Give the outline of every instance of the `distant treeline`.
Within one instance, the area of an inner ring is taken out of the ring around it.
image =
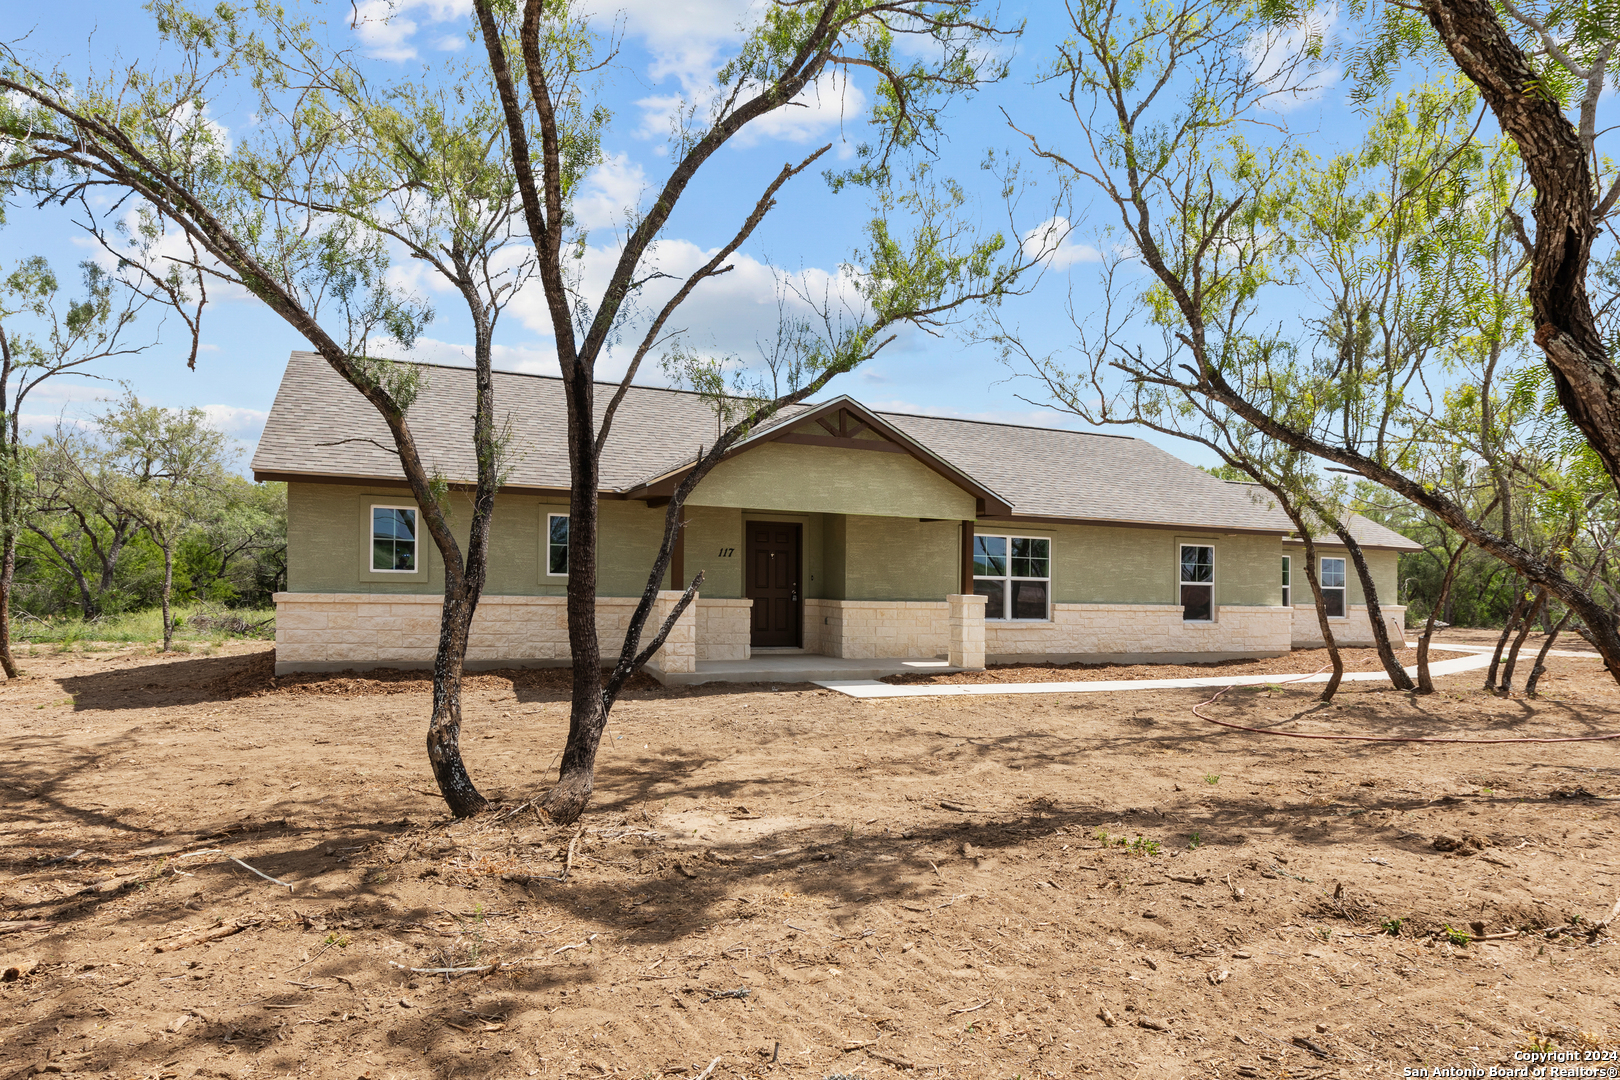
[[[168,410],[143,405],[128,393],[90,427],[67,427],[18,449],[16,560],[11,601],[12,616],[99,618],[162,606],[196,604],[264,608],[286,584],[286,485],[252,482],[230,471],[236,453],[228,437],[211,426],[200,409]]]

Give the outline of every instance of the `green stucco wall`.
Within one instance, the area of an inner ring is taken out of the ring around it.
[[[959,590],[959,517],[969,509],[958,504],[948,520],[921,521],[921,514],[781,513],[770,508],[695,504],[687,508],[685,574],[705,573],[704,596],[733,599],[744,595],[745,522],[755,520],[793,521],[802,525],[805,597],[862,600],[938,600]],[[1281,602],[1280,557],[1294,556],[1296,597],[1306,595],[1302,549],[1272,537],[1085,525],[1009,525],[979,520],[978,534],[1044,536],[1053,539],[1053,600],[1059,603],[1177,603],[1178,543],[1212,543],[1216,549],[1216,603],[1222,605],[1275,605]],[[296,592],[434,593],[443,589],[443,569],[430,541],[422,539],[427,572],[409,580],[367,573],[364,523],[370,502],[409,503],[401,488],[293,483],[289,485],[289,589]],[[488,592],[493,595],[562,595],[563,580],[544,577],[541,547],[544,513],[566,509],[564,499],[504,494],[498,498],[492,533]],[[639,596],[657,547],[665,512],[639,501],[601,500],[600,594]],[[1394,603],[1398,560],[1395,552],[1367,551],[1384,603]],[[788,445],[784,450],[853,455],[892,464],[911,461],[896,455]],[[457,536],[464,536],[471,509],[464,495],[451,494]],[[852,483],[849,493],[823,492],[851,502],[872,497]],[[1363,604],[1359,581],[1350,573],[1349,601]],[[1338,554],[1342,549],[1323,546],[1323,553]]]
[[[1398,605],[1398,577],[1399,553],[1395,551],[1363,548],[1363,552],[1372,575],[1380,605]],[[1318,557],[1345,558],[1348,596],[1348,602],[1352,604],[1365,604],[1365,596],[1359,576],[1344,547],[1316,542]],[[1283,544],[1281,554],[1293,555],[1296,578],[1296,591],[1300,598],[1296,603],[1305,603],[1310,601],[1310,587],[1303,570],[1304,556],[1303,544]]]
[[[829,598],[852,600],[937,601],[959,590],[960,522],[955,520],[925,522],[912,518],[841,515],[842,559],[843,571]]]
[[[692,506],[725,506],[799,514],[810,512],[962,519],[974,515],[975,498],[909,455],[831,447],[767,443],[720,464],[699,484],[688,501]]]
[[[1052,539],[1052,592],[1054,603],[1084,603],[1178,604],[1179,545],[1185,543],[1208,544],[1216,548],[1216,605],[1255,606],[1281,604],[1280,560],[1275,536],[1186,532],[1158,529],[1081,525],[1031,525],[978,521],[976,534],[1045,537]]]
[[[371,503],[411,505],[409,493],[399,488],[290,483],[288,487],[288,588],[295,592],[425,593],[443,591],[443,563],[426,531],[419,536],[419,561],[425,560],[426,573],[408,577],[370,573],[366,554],[365,525]],[[566,499],[522,495],[500,495],[491,525],[489,572],[485,591],[493,595],[564,595],[565,579],[545,577],[541,549],[543,514],[567,511]],[[650,509],[641,501],[602,500],[599,504],[600,531],[598,578],[600,595],[640,596],[662,535],[664,510]],[[464,545],[472,506],[465,494],[451,492],[452,530]]]

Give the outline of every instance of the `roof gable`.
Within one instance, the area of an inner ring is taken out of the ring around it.
[[[727,461],[769,444],[801,445],[909,455],[976,499],[981,514],[1011,514],[1012,506],[1008,500],[859,402],[842,395],[826,403],[799,410],[753,431],[722,458]],[[695,456],[677,468],[626,491],[629,498],[667,499],[695,461]]]

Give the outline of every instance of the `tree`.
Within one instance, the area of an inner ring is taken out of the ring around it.
[[[585,809],[594,787],[594,759],[608,715],[626,679],[657,650],[700,586],[701,574],[690,583],[663,624],[643,647],[642,633],[669,564],[687,496],[739,438],[787,405],[802,401],[888,345],[900,325],[934,327],[965,304],[1002,298],[1026,266],[1020,255],[1001,262],[1002,235],[979,237],[958,220],[966,198],[957,184],[935,179],[925,163],[894,173],[908,151],[925,150],[937,134],[944,100],[1002,72],[980,68],[973,53],[998,31],[971,18],[972,5],[909,0],[868,3],[778,1],[767,8],[737,56],[718,73],[720,92],[704,119],[675,133],[671,168],[648,212],[632,222],[609,281],[598,297],[584,298],[567,278],[566,241],[570,177],[559,152],[564,145],[554,103],[571,93],[590,63],[580,54],[556,48],[555,16],[541,0],[528,0],[515,26],[487,0],[474,0],[479,29],[506,118],[529,230],[551,318],[567,404],[571,487],[567,620],[574,672],[570,727],[556,783],[540,803],[553,820],[572,821]],[[789,105],[827,73],[869,69],[878,74],[873,142],[861,147],[859,166],[834,178],[834,186],[867,185],[875,192],[877,214],[867,228],[867,246],[857,254],[864,308],[842,321],[823,311],[824,335],[799,339],[803,383],[749,408],[692,458],[667,507],[664,536],[612,671],[604,681],[595,622],[598,466],[619,404],[681,303],[706,280],[730,270],[726,261],[749,239],[788,182],[817,161],[828,147],[781,168],[732,238],[660,307],[635,349],[624,377],[598,418],[594,394],[597,365],[626,313],[626,302],[641,289],[652,247],[695,177],[746,125]],[[934,49],[936,59],[897,64],[901,38],[912,38],[913,50]],[[910,218],[912,236],[902,236],[895,218]]]
[[[1030,132],[1031,148],[1065,175],[1097,192],[1116,213],[1122,240],[1152,278],[1150,301],[1175,329],[1163,353],[1120,349],[1098,371],[1182,400],[1206,399],[1252,427],[1259,435],[1372,480],[1426,510],[1469,541],[1574,608],[1615,678],[1620,681],[1620,631],[1613,614],[1549,560],[1471,517],[1465,508],[1411,476],[1386,423],[1408,423],[1401,375],[1409,369],[1405,350],[1367,355],[1364,369],[1342,369],[1330,379],[1286,362],[1279,350],[1254,347],[1267,336],[1249,332],[1254,296],[1279,278],[1270,275],[1292,237],[1278,208],[1290,202],[1282,158],[1296,152],[1286,131],[1255,147],[1234,133],[1246,123],[1279,124],[1266,103],[1306,88],[1320,42],[1306,33],[1303,46],[1289,47],[1285,27],[1255,19],[1252,7],[1218,0],[1185,0],[1167,9],[1148,8],[1135,22],[1109,0],[1073,5],[1075,36],[1060,48],[1055,70],[1082,136],[1081,152],[1069,156]],[[1570,208],[1546,214],[1547,193],[1534,165],[1530,175],[1537,189],[1538,252],[1532,260],[1535,317],[1558,316],[1537,332],[1544,349],[1575,349],[1587,336],[1579,326],[1584,299],[1548,298],[1539,277],[1550,273],[1584,298],[1584,285],[1569,276],[1590,248],[1573,218],[1568,246],[1540,235]],[[1444,193],[1449,164],[1474,138],[1466,131],[1455,145],[1430,147],[1431,166],[1407,172],[1389,207]],[[1349,437],[1319,409],[1290,414],[1287,399],[1344,400],[1354,393],[1363,404]],[[1571,353],[1558,384],[1561,404],[1578,387],[1600,386],[1604,377]],[[1601,420],[1600,395],[1583,391],[1581,432]],[[1574,131],[1554,106],[1544,100],[1534,110],[1547,122]],[[1573,260],[1548,270],[1541,261],[1549,242]],[[1268,244],[1275,255],[1266,261],[1249,253],[1255,244]],[[1219,322],[1208,317],[1211,307],[1235,314]],[[1520,96],[1540,93],[1524,81]]]
[[[47,546],[49,557],[71,580],[76,591],[83,620],[89,621],[104,613],[128,545],[141,533],[141,523],[126,510],[102,498],[98,490],[85,484],[82,477],[96,470],[92,462],[101,451],[90,432],[59,424],[57,431],[33,448],[31,502],[27,528]]]
[[[707,114],[692,110],[673,139],[671,170],[649,209],[631,222],[609,283],[597,298],[583,295],[572,254],[585,239],[571,211],[579,180],[593,161],[604,112],[584,83],[609,55],[580,9],[532,0],[522,8],[474,4],[488,66],[463,88],[467,102],[498,101],[506,138],[474,154],[478,169],[513,170],[525,233],[550,313],[567,400],[572,495],[568,619],[575,693],[558,782],[542,805],[556,820],[574,820],[589,801],[600,734],[624,680],[655,651],[696,590],[689,585],[675,614],[642,646],[643,629],[667,568],[684,499],[705,473],[749,427],[876,354],[902,325],[935,326],[962,304],[1004,296],[1024,264],[1001,256],[1001,235],[980,236],[961,222],[967,198],[958,187],[916,168],[900,175],[916,189],[893,183],[896,167],[928,151],[950,99],[1004,73],[1003,63],[981,63],[982,46],[1002,31],[974,19],[971,4],[915,0],[855,3],[779,0],[762,11],[738,54],[719,72],[720,91]],[[275,15],[257,32],[246,10],[222,6],[206,16],[168,2],[156,6],[160,26],[182,60],[171,75],[128,73],[75,85],[29,67],[10,51],[0,79],[0,132],[10,138],[9,167],[18,184],[42,197],[76,198],[109,185],[140,197],[213,261],[195,268],[234,280],[284,318],[383,417],[427,530],[447,560],[447,588],[429,733],[429,758],[451,811],[466,816],[486,806],[458,758],[459,673],[482,575],[479,528],[465,560],[441,509],[442,483],[422,463],[408,421],[418,370],[377,359],[369,341],[377,334],[407,345],[426,322],[426,309],[387,285],[387,239],[441,259],[451,280],[471,278],[483,292],[468,301],[476,321],[493,296],[471,249],[464,269],[452,248],[371,218],[375,204],[335,199],[317,183],[328,173],[325,136],[300,143],[334,116],[355,116],[338,156],[409,172],[412,187],[460,180],[439,161],[413,159],[404,137],[432,124],[404,97],[393,101],[399,119],[383,123],[348,102],[377,100],[319,52],[311,36]],[[751,236],[787,183],[819,159],[826,147],[777,173],[732,237],[658,308],[621,385],[597,418],[593,382],[597,363],[657,274],[654,242],[696,175],[747,126],[789,107],[824,76],[870,70],[876,79],[872,141],[834,186],[865,186],[876,192],[876,211],[861,258],[860,309],[810,356],[806,385],[757,408],[700,454],[671,502],[662,544],[613,671],[604,684],[594,623],[597,465],[620,401],[682,302],[705,281],[731,269],[727,261]],[[281,105],[274,111],[297,155],[230,153],[203,115],[222,87],[246,71]],[[499,484],[499,443],[486,367],[479,367],[476,500],[490,503]],[[303,79],[314,75],[343,108],[317,107],[319,124],[303,128]],[[471,200],[475,215],[507,189]],[[297,80],[274,75],[283,58]]]
[[[208,514],[183,541],[178,553],[190,596],[197,601],[232,602],[242,600],[261,606],[284,580],[287,537],[286,485],[282,483],[255,483],[239,476],[228,475]],[[271,579],[267,589],[261,579],[267,573]]]
[[[23,260],[0,284],[0,664],[9,679],[19,675],[11,645],[11,607],[19,535],[31,522],[20,415],[29,394],[50,378],[68,374],[85,375],[84,366],[100,360],[137,354],[146,347],[127,344],[127,333],[145,299],[92,261],[80,264],[85,297],[59,305],[59,282],[47,260],[37,256]],[[37,326],[34,332],[16,332],[18,322]]]
[[[202,409],[171,410],[142,405],[130,390],[97,422],[99,454],[76,465],[80,484],[141,525],[163,554],[161,602],[164,652],[171,647],[174,625],[171,607],[175,554],[182,537],[206,519],[227,491],[227,468],[233,455],[225,434],[210,426]]]
[[[1421,12],[1446,53],[1479,90],[1506,135],[1515,142],[1536,192],[1528,290],[1537,345],[1542,349],[1563,410],[1588,441],[1614,485],[1620,491],[1620,377],[1597,324],[1585,281],[1594,243],[1620,196],[1620,173],[1604,180],[1594,173],[1608,164],[1597,147],[1599,103],[1620,36],[1612,8],[1584,3],[1538,10],[1530,4],[1503,3],[1502,10],[1533,43],[1534,56],[1521,47],[1500,21],[1496,6],[1486,0],[1421,0]],[[1390,62],[1403,53],[1424,50],[1432,40],[1416,34],[1409,8],[1390,6],[1366,72],[1373,87],[1386,81]],[[1599,632],[1610,671],[1620,680],[1613,631]],[[1573,107],[1579,126],[1565,114]]]

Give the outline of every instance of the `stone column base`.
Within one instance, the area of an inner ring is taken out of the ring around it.
[[[949,610],[949,641],[947,657],[950,665],[967,670],[982,670],[985,666],[985,609],[987,598],[979,595],[951,594],[946,597]]]

